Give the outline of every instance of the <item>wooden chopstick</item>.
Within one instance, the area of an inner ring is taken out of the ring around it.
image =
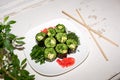
[[[62,13],[69,17],[80,24],[84,26],[83,27],[87,28],[88,29],[101,37],[112,44],[118,47],[119,47],[119,45],[106,37],[100,34],[95,30],[90,27],[89,26],[82,23],[78,20],[69,14],[64,11],[62,11]]]
[[[88,28],[88,31],[92,37],[97,46],[101,52],[106,61],[108,61],[108,59],[104,52],[99,44],[90,30]],[[83,21],[83,24],[87,25],[80,13],[81,12],[76,9],[77,14],[78,14],[82,21],[81,24]]]
[[[93,35],[91,31],[90,33],[90,29],[89,32],[97,46],[102,54],[106,61],[108,61],[108,59],[106,55],[101,47]]]

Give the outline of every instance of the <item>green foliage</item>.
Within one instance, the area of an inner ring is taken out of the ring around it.
[[[30,73],[26,70],[25,69],[27,65],[26,61],[28,60],[26,59],[24,59],[21,63],[17,55],[15,53],[14,55],[14,50],[17,49],[21,48],[23,49],[22,45],[24,45],[25,44],[23,40],[25,38],[23,37],[18,37],[14,34],[10,33],[12,25],[11,27],[11,25],[16,23],[17,22],[13,20],[9,21],[8,22],[9,16],[8,16],[4,18],[3,22],[0,22],[0,78],[4,78],[4,80],[34,80],[34,75],[30,75]]]
[[[30,54],[31,58],[35,60],[36,63],[40,62],[38,63],[42,64],[45,63],[44,50],[46,50],[42,47],[37,46],[39,45],[35,45],[33,48],[31,53]]]

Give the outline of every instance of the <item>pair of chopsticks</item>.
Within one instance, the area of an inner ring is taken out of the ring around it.
[[[108,61],[108,59],[103,50],[99,44],[90,30],[89,28],[88,31],[96,44],[101,52],[106,61]],[[76,11],[81,19],[84,25],[87,25],[80,13],[76,8]]]
[[[102,48],[101,47],[95,38],[92,32],[93,32],[107,41],[116,46],[119,47],[119,45],[101,34],[98,33],[98,32],[90,27],[90,26],[87,25],[84,19],[83,19],[83,17],[81,16],[80,11],[76,9],[76,11],[79,16],[81,18],[82,22],[81,22],[66,12],[64,11],[61,12],[75,21],[82,25],[83,27],[85,27],[88,31],[89,32],[95,43],[95,42],[100,51],[107,62],[108,61],[108,59]],[[93,31],[91,32],[91,31]]]

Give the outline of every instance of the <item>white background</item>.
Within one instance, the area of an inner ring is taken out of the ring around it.
[[[0,19],[1,19],[6,15],[10,15],[10,19],[16,20],[17,22],[13,27],[12,32],[19,36],[24,36],[25,34],[28,30],[48,21],[59,18],[65,18],[69,19],[75,23],[78,27],[81,25],[74,21],[63,14],[60,12],[63,10],[69,13],[79,19],[78,15],[76,14],[75,9],[79,9],[81,12],[81,13],[88,25],[92,26],[91,27],[107,37],[115,42],[120,46],[120,0],[63,0],[65,1],[59,0],[14,0],[10,3],[9,1],[11,0],[0,0]],[[81,65],[77,68],[68,73],[65,74],[60,76],[54,77],[48,77],[42,76],[33,71],[29,65],[27,65],[27,70],[29,70],[31,74],[35,74],[35,80],[107,80],[115,74],[119,72],[120,72],[120,47],[117,47],[106,41],[100,37],[95,35],[96,38],[102,48],[107,56],[109,60],[110,61],[106,61],[101,54],[101,53],[94,42],[87,30],[84,27],[83,29],[89,38],[89,39],[85,41],[89,44],[90,54],[86,61]],[[23,51],[15,51],[18,55],[21,60],[25,58],[24,53]],[[19,4],[21,5],[16,5],[14,4]],[[9,3],[5,2],[8,1]]]

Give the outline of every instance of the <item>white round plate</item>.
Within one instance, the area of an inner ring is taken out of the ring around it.
[[[89,50],[86,44],[86,37],[81,28],[79,27],[81,26],[77,26],[71,21],[66,19],[60,18],[61,19],[56,19],[46,23],[40,25],[28,31],[25,36],[25,48],[24,52],[25,50],[25,55],[29,63],[33,70],[42,75],[47,76],[57,76],[68,72],[76,68],[77,67],[87,59],[89,52]],[[79,45],[75,54],[71,54],[67,56],[69,57],[73,57],[75,60],[75,64],[71,66],[66,68],[62,68],[56,61],[56,60],[52,62],[45,62],[45,64],[40,65],[39,63],[35,63],[35,61],[33,60],[31,60],[30,54],[33,47],[36,43],[35,39],[35,35],[39,32],[45,28],[56,26],[58,24],[64,24],[67,30],[70,31],[77,33],[75,34],[79,36],[80,40],[80,45]]]

